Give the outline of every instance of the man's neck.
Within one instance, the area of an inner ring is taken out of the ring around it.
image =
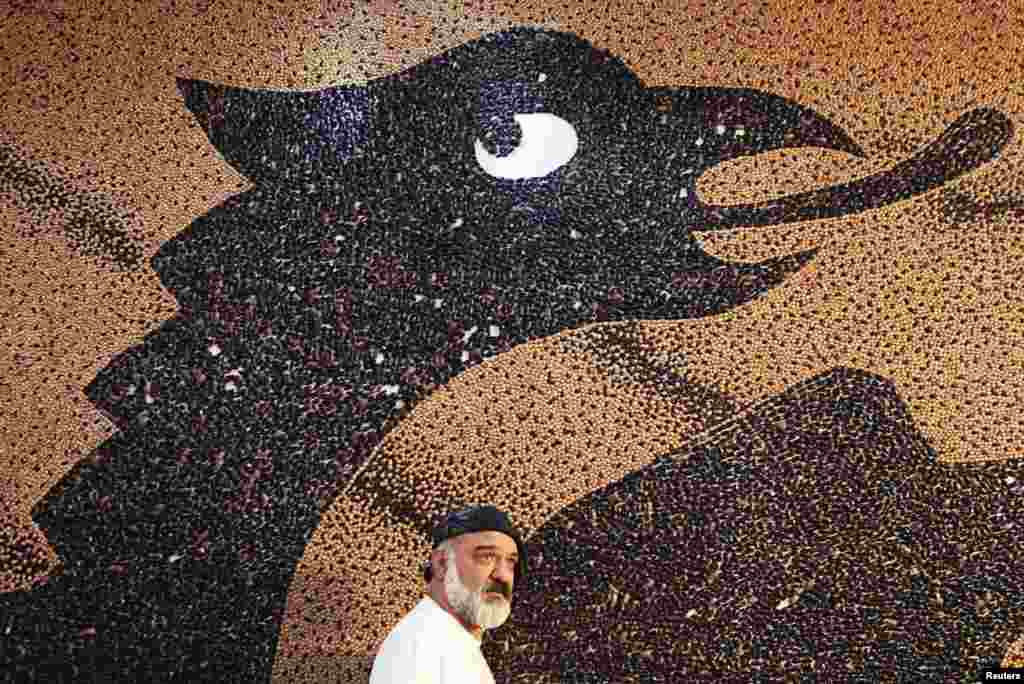
[[[455,618],[461,626],[479,641],[483,640],[482,639],[483,628],[478,625],[471,625],[467,622],[453,610],[446,599],[442,596],[436,595],[436,592],[432,592],[427,595],[432,599],[443,609]]]

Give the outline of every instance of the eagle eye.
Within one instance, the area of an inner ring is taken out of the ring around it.
[[[575,129],[568,121],[550,113],[513,114],[521,130],[520,144],[509,155],[498,157],[489,153],[480,140],[476,139],[474,145],[478,165],[490,176],[503,179],[522,179],[543,177],[553,172],[570,161],[578,150],[578,137]]]

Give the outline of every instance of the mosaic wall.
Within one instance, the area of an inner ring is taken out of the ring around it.
[[[763,681],[973,681],[981,667],[1024,666],[1024,471],[1024,314],[1022,310],[1024,7],[1011,2],[719,3],[320,2],[8,0],[3,7],[0,181],[3,280],[0,550],[0,673],[3,681],[365,682],[377,643],[422,594],[428,529],[436,514],[475,501],[502,506],[528,535],[531,571],[516,588],[511,621],[485,637],[483,649],[499,682],[590,682]]]

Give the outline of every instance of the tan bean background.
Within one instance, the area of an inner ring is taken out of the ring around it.
[[[111,434],[111,424],[86,401],[81,390],[108,361],[174,313],[175,304],[145,263],[159,245],[247,182],[220,160],[183,106],[174,81],[177,75],[251,87],[314,88],[385,75],[489,31],[524,23],[571,31],[620,56],[648,84],[758,87],[814,108],[846,130],[866,150],[866,160],[812,149],[730,162],[706,174],[699,188],[708,202],[735,203],[771,198],[862,176],[905,159],[972,107],[991,106],[1020,126],[1024,119],[1024,6],[1018,2],[876,1],[841,3],[667,1],[617,2],[314,2],[25,0],[4,3],[0,28],[0,154],[31,160],[28,174],[68,188],[109,215],[139,249],[141,268],[121,272],[72,230],[73,208],[39,208],[20,175],[0,178],[0,314],[0,591],[23,590],[58,561],[31,518],[31,508],[68,468]],[[856,216],[703,236],[704,249],[721,258],[756,261],[814,246],[820,249],[811,269],[753,302],[713,319],[642,324],[643,342],[669,366],[686,356],[688,377],[748,405],[838,365],[859,368],[890,378],[910,408],[916,424],[944,461],[1021,458],[1024,452],[1024,304],[1019,285],[1024,272],[1024,150],[1017,132],[998,160],[925,196]],[[502,505],[525,530],[533,530],[559,508],[709,428],[709,416],[681,409],[652,386],[616,383],[589,358],[557,338],[528,344],[466,373],[418,407],[377,450],[411,472],[442,473],[458,495]],[[327,512],[297,572],[278,649],[277,679],[309,681],[371,651],[417,597],[416,567],[427,549],[423,539],[365,515],[357,498],[341,495]],[[388,612],[373,616],[371,630],[300,630],[304,593],[333,605],[341,619],[373,597],[389,596]],[[976,211],[970,221],[954,226],[936,207],[943,192],[966,196]],[[591,442],[552,448],[566,424],[588,425]],[[501,442],[531,467],[503,470],[495,455]],[[530,410],[513,410],[535,377],[543,377]],[[472,475],[485,465],[503,475],[482,485]],[[369,579],[359,585],[331,582],[356,570]],[[388,560],[370,569],[368,538]],[[505,436],[492,423],[496,408],[505,415]],[[591,463],[583,475],[573,465]]]

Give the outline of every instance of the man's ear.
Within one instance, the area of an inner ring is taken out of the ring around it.
[[[447,569],[446,565],[447,561],[446,555],[442,549],[434,549],[431,554],[431,565],[434,577],[443,577]]]

